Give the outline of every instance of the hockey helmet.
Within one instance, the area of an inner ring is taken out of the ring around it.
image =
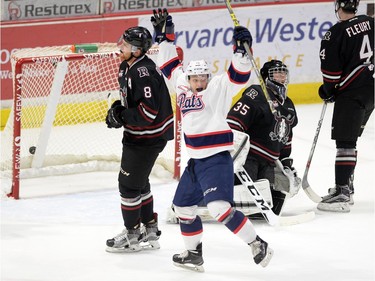
[[[194,61],[190,61],[186,69],[186,75],[188,80],[190,76],[195,75],[199,75],[197,76],[203,75],[207,75],[208,81],[211,77],[211,72],[209,68],[208,63],[204,60],[198,60]]]
[[[335,0],[335,12],[336,12],[340,9],[338,8],[342,8],[343,11],[347,12],[351,12],[355,13],[357,12],[357,8],[359,4],[360,0]]]
[[[138,27],[132,27],[126,30],[123,35],[122,38],[123,40],[131,45],[141,49],[143,54],[145,53],[151,48],[152,44],[152,37],[148,29],[145,28],[140,26],[136,26]]]
[[[268,88],[270,88],[275,94],[279,101],[283,104],[287,95],[287,87],[289,83],[289,72],[286,65],[281,62],[282,61],[276,60],[272,60],[265,63],[260,71],[261,75],[265,82]]]

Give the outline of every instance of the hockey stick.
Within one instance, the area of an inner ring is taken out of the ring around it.
[[[243,167],[235,172],[236,175],[244,186],[247,187],[251,194],[254,202],[256,206],[260,209],[263,216],[268,223],[273,226],[278,225],[291,225],[300,223],[305,222],[311,220],[315,217],[315,213],[313,212],[304,213],[299,215],[289,216],[279,216],[275,214],[254,183],[249,175]],[[241,143],[236,153],[232,156],[233,162],[234,162],[246,144],[249,140],[249,137],[243,138]]]
[[[257,67],[256,63],[252,54],[250,50],[250,48],[247,42],[244,42],[244,46],[247,53],[251,62],[253,69],[258,79],[263,92],[268,103],[271,111],[274,114],[276,111],[273,105],[273,103],[270,97],[268,92],[264,81]],[[228,10],[235,27],[239,26],[240,25],[238,20],[230,4],[230,0],[226,0],[226,6]]]
[[[312,220],[315,216],[315,212],[312,211],[296,215],[288,216],[279,216],[274,213],[255,185],[254,183],[244,168],[243,168],[235,173],[240,180],[242,184],[248,188],[253,197],[255,203],[257,207],[261,210],[262,214],[268,223],[273,226],[285,226],[297,224],[305,222]]]
[[[305,169],[304,174],[302,181],[302,187],[305,192],[307,195],[313,202],[318,203],[322,201],[322,197],[315,193],[315,192],[311,187],[307,179],[309,170],[314,152],[317,142],[320,131],[323,121],[325,113],[327,106],[327,102],[324,102],[317,128],[310,152]]]

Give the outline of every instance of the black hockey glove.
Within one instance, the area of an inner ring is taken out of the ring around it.
[[[112,104],[112,106],[108,111],[106,118],[106,123],[108,128],[121,128],[125,123],[123,119],[122,118],[122,112],[126,109],[124,106],[120,105],[113,106]],[[114,103],[115,104],[117,101]]]
[[[169,42],[174,42],[175,38],[174,29],[174,24],[172,20],[172,16],[169,15],[167,9],[164,8],[162,11],[159,7],[158,11],[154,10],[153,11],[153,16],[151,17],[151,21],[153,25],[155,33],[155,42],[159,44],[164,41],[166,40]]]
[[[250,49],[252,46],[252,42],[253,40],[250,31],[246,28],[242,26],[238,26],[234,28],[233,38],[234,50],[235,54],[236,52],[240,53],[245,54],[246,52],[244,45],[245,41],[248,45]]]
[[[328,103],[333,103],[335,101],[335,97],[334,94],[328,93],[325,89],[324,85],[321,85],[318,92],[321,99]]]

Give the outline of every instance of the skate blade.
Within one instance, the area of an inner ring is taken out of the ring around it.
[[[140,245],[143,251],[144,250],[156,250],[160,249],[160,245],[158,241],[142,241],[140,244]]]
[[[259,263],[262,267],[266,267],[269,263],[273,256],[274,252],[272,249],[268,248],[266,257]]]
[[[345,213],[350,212],[350,210],[349,203],[347,202],[329,203],[322,203],[322,202],[317,205],[317,209],[323,211],[337,212],[341,212]]]
[[[108,247],[107,246],[106,251],[110,253],[131,253],[138,252],[142,250],[142,246],[138,245],[134,245],[136,246],[128,247],[118,247],[120,248]]]
[[[196,272],[204,273],[204,269],[203,265],[184,264],[182,264],[174,262],[173,264],[177,267],[178,267],[190,270]]]

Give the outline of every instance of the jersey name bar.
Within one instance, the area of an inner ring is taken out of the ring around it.
[[[371,28],[369,21],[365,21],[354,25],[350,27],[346,28],[346,31],[349,37],[356,35],[360,33],[365,32],[372,29]]]

